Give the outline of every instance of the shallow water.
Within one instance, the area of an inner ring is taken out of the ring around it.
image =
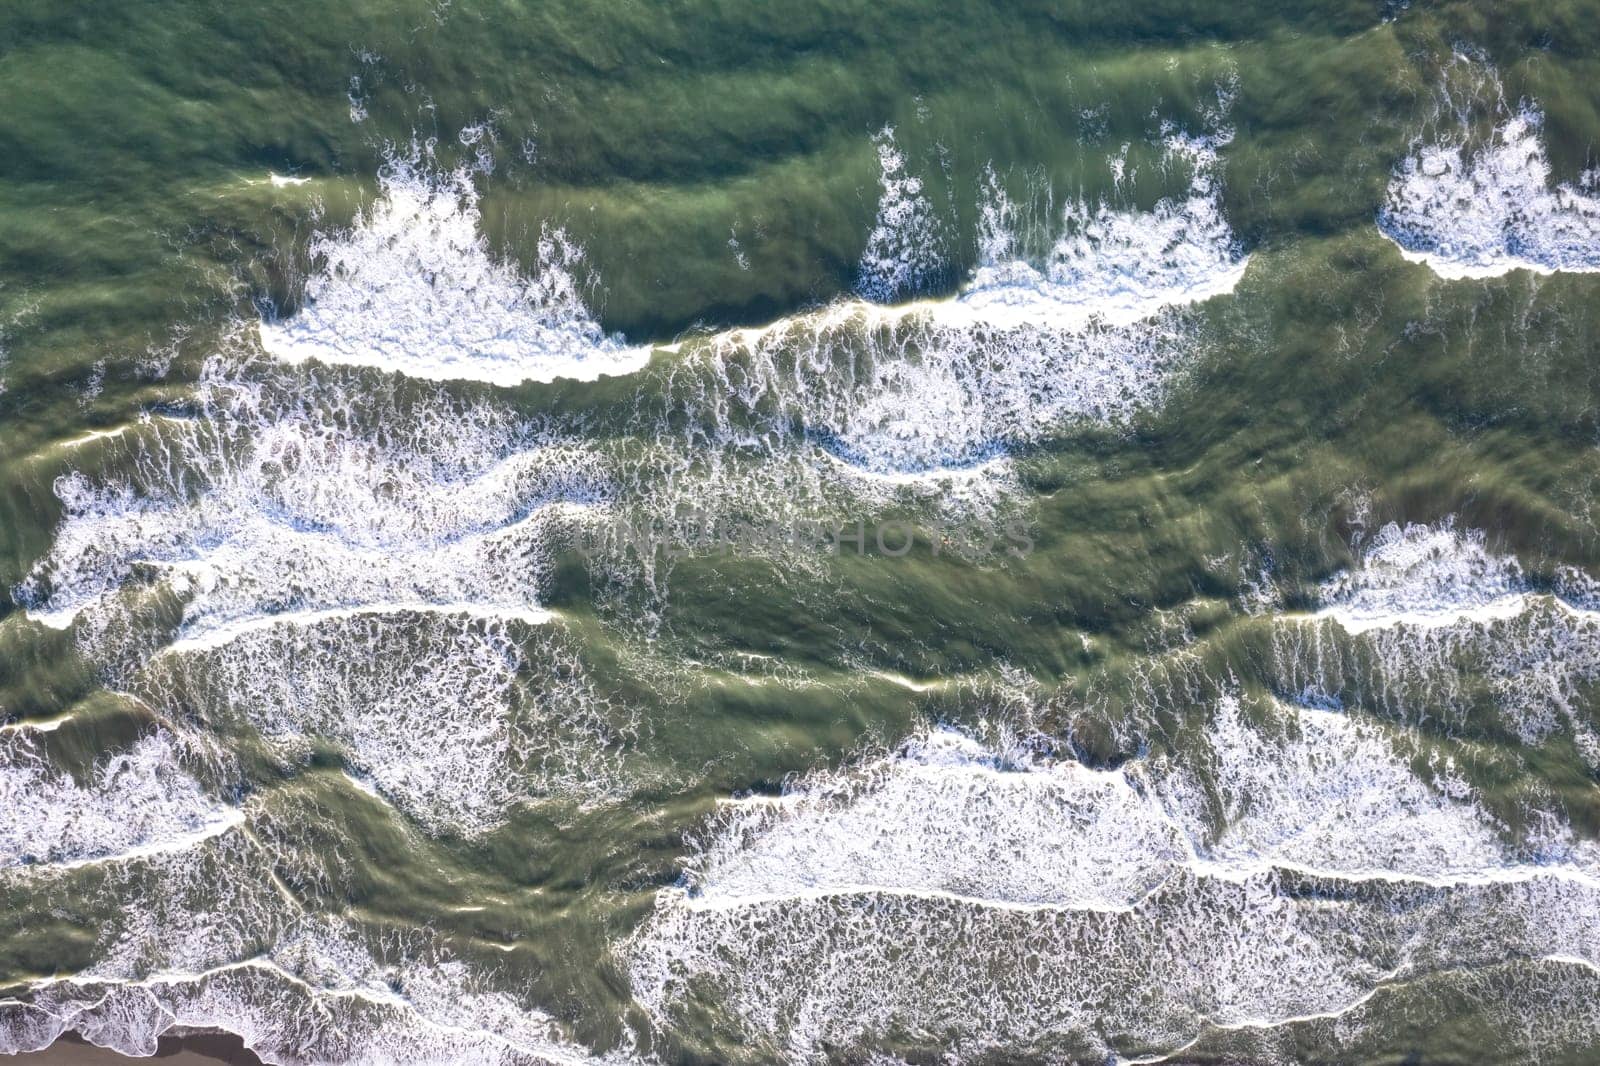
[[[131,1055],[153,1055],[168,1030],[223,1029],[267,1062],[1590,1062],[1600,1041],[1600,561],[1595,356],[1600,317],[1600,24],[1585,4],[1043,5],[809,3],[795,7],[392,3],[329,10],[280,1],[243,7],[12,4],[0,27],[0,696],[0,1052],[36,1051],[67,1031]]]

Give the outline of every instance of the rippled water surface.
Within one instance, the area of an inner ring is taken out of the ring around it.
[[[350,5],[12,2],[0,16],[0,872],[0,1054],[43,1049],[65,1032],[137,1056],[166,1035],[220,1028],[270,1063],[1593,1063],[1600,1050],[1600,7],[1584,2],[1065,3],[363,2]]]

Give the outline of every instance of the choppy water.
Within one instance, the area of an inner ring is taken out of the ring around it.
[[[277,1063],[1591,1062],[1600,1051],[1600,392],[1600,10],[1582,3],[1063,4],[530,5],[501,2],[205,5],[13,4],[0,17],[0,1050],[39,1049],[67,1030],[134,1055],[184,1027],[223,1028]]]

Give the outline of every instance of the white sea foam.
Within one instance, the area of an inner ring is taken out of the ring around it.
[[[624,1049],[602,1059],[571,1041],[552,1018],[527,1002],[522,982],[458,956],[430,931],[366,926],[318,908],[325,899],[343,900],[337,888],[360,846],[312,792],[294,789],[259,791],[244,805],[242,829],[210,835],[181,848],[148,849],[123,861],[53,874],[65,892],[22,904],[57,921],[75,921],[98,932],[89,964],[75,974],[34,979],[16,997],[0,997],[0,1055],[41,1049],[69,1030],[128,1055],[153,1056],[161,1035],[177,1027],[231,1031],[267,1062],[493,1064],[636,1062]],[[312,837],[327,847],[307,848]]]
[[[471,612],[540,619],[538,596],[548,539],[583,519],[582,508],[602,501],[608,490],[585,446],[528,430],[498,410],[434,396],[403,402],[378,390],[368,399],[340,378],[311,376],[261,382],[221,358],[209,364],[201,384],[202,418],[161,424],[153,438],[136,445],[136,479],[98,484],[77,473],[60,478],[55,488],[66,513],[54,545],[18,591],[32,618],[54,627],[71,625],[85,610],[105,612],[138,574],[151,575],[186,604],[180,638],[191,647],[215,642],[278,618],[351,610],[471,604]]]
[[[184,765],[171,734],[163,731],[146,735],[126,750],[102,757],[82,783],[50,764],[36,740],[22,733],[0,734],[0,808],[8,813],[0,822],[0,869],[22,866],[65,868],[98,862],[131,860],[168,851],[185,850],[205,838],[228,831],[242,821],[239,811],[211,797]]]
[[[1362,548],[1359,565],[1324,582],[1319,589],[1320,608],[1309,618],[1286,619],[1273,635],[1278,682],[1289,692],[1306,692],[1308,699],[1364,702],[1404,720],[1464,724],[1470,715],[1488,711],[1528,745],[1539,745],[1565,726],[1587,766],[1600,769],[1600,735],[1588,710],[1587,690],[1600,676],[1600,612],[1596,611],[1593,579],[1572,567],[1561,568],[1550,591],[1539,591],[1513,556],[1490,551],[1482,531],[1462,531],[1449,519],[1434,525],[1387,525]]]
[[[908,173],[906,160],[896,143],[894,128],[885,126],[874,138],[880,169],[880,196],[875,224],[859,262],[856,292],[866,299],[883,303],[913,295],[946,266],[941,227],[920,179]]]
[[[355,974],[333,968],[346,960],[332,958],[326,933],[297,931],[262,956],[194,973],[166,973],[135,981],[118,982],[91,978],[62,979],[35,987],[26,1004],[0,1001],[0,1049],[37,1050],[69,1030],[124,1054],[145,1057],[155,1054],[161,1036],[174,1028],[232,1032],[265,1061],[340,1063],[406,1062],[426,1066],[451,1066],[466,1062],[513,1066],[630,1062],[626,1055],[596,1056],[565,1038],[553,1018],[525,1007],[504,991],[475,991],[471,973],[458,962],[426,960],[403,968],[380,966],[369,957]]]
[[[1437,525],[1388,523],[1363,549],[1360,567],[1333,576],[1320,587],[1318,616],[1331,618],[1351,634],[1400,625],[1424,627],[1446,626],[1462,621],[1514,617],[1526,608],[1528,585],[1516,558],[1489,552],[1483,531],[1461,531],[1449,520]]]
[[[272,355],[294,364],[308,360],[375,368],[433,380],[478,380],[500,385],[631,373],[649,361],[649,348],[629,348],[617,337],[607,336],[586,307],[578,274],[583,252],[558,228],[547,228],[538,239],[536,270],[530,279],[515,264],[494,259],[482,234],[474,172],[465,168],[442,175],[429,169],[430,152],[414,146],[408,154],[393,156],[380,174],[380,196],[347,231],[319,234],[309,249],[318,270],[307,282],[304,306],[289,318],[260,324],[261,343]]]
[[[136,1056],[153,1056],[161,1035],[175,1028],[219,1029],[239,1035],[248,1047],[268,1062],[376,1063],[380,1062],[533,1064],[602,1062],[566,1038],[552,1018],[522,1002],[421,934],[379,939],[332,915],[302,911],[295,900],[274,890],[268,870],[274,860],[247,836],[234,836],[185,853],[155,858],[103,887],[119,896],[125,910],[102,959],[84,973],[34,981],[23,999],[0,999],[0,1054],[37,1050],[70,1029],[93,1043]]]
[[[538,602],[553,546],[589,520],[611,493],[589,448],[523,425],[501,410],[431,393],[356,386],[349,371],[291,371],[212,361],[199,390],[202,417],[154,425],[130,447],[133,475],[106,483],[71,474],[57,483],[66,513],[53,548],[18,592],[33,618],[76,628],[79,645],[115,683],[150,702],[259,732],[277,756],[292,766],[319,740],[338,745],[352,769],[429,832],[472,834],[497,828],[515,804],[559,795],[583,802],[608,795],[619,779],[618,752],[627,717],[604,708],[556,637],[528,632],[554,618]],[[533,645],[562,658],[558,678],[534,691],[518,681]],[[182,604],[175,640],[169,613],[149,611],[150,593]]]
[[[1442,277],[1455,279],[1499,276],[1512,270],[1593,272],[1600,269],[1600,194],[1592,171],[1579,182],[1552,184],[1551,166],[1543,138],[1543,114],[1528,102],[1513,110],[1505,104],[1497,75],[1479,60],[1458,55],[1446,73],[1445,96],[1435,136],[1417,140],[1395,170],[1377,224],[1409,260],[1424,263]],[[1486,141],[1474,145],[1472,117],[1473,106],[1493,106],[1497,125]]]
[[[175,641],[161,650],[164,655],[216,650],[252,633],[279,627],[311,628],[323,623],[372,616],[440,615],[457,617],[480,622],[518,621],[531,625],[546,624],[557,617],[554,613],[535,606],[519,608],[487,606],[470,601],[454,602],[432,602],[417,600],[367,603],[355,606],[293,611],[249,616],[230,624],[219,625]]]
[[[1493,820],[1472,804],[1456,800],[1415,776],[1395,751],[1392,740],[1376,727],[1338,712],[1279,708],[1276,729],[1264,732],[1249,725],[1239,700],[1228,696],[1219,702],[1208,736],[1208,756],[1200,772],[1179,768],[1162,776],[1157,787],[1165,803],[1199,846],[1200,856],[1224,870],[1253,868],[1263,863],[1343,877],[1402,876],[1438,883],[1495,874],[1509,861]]]
[[[985,257],[947,314],[995,326],[1046,322],[1059,328],[1080,328],[1093,322],[1126,327],[1170,307],[1199,302],[1234,291],[1249,261],[1222,211],[1219,149],[1227,142],[1224,138],[1171,134],[1164,141],[1168,168],[1189,170],[1188,190],[1184,196],[1163,199],[1147,212],[1082,199],[1066,206],[1062,232],[1041,271],[1014,256],[1015,241],[1006,234],[1009,209],[998,189],[992,190],[979,245]]]
[[[660,892],[655,911],[624,948],[637,998],[663,1026],[691,1004],[715,1002],[733,1013],[754,1045],[789,1061],[820,1061],[842,1048],[871,1049],[883,1041],[944,1049],[961,1061],[991,1051],[1080,1059],[1178,1050],[1208,1026],[1269,1026],[1351,1011],[1387,982],[1440,966],[1473,964],[1511,950],[1568,954],[1600,963],[1599,881],[1588,867],[1521,864],[1467,792],[1452,797],[1418,779],[1379,729],[1330,713],[1270,705],[1263,728],[1250,725],[1237,699],[1218,706],[1204,753],[1180,765],[1172,756],[1104,771],[937,732],[855,769],[806,779],[779,801],[744,801],[718,813],[682,887]]]
[[[798,896],[872,892],[941,895],[999,905],[1049,904],[1109,908],[1127,908],[1162,881],[1168,864],[1184,860],[1185,848],[1176,828],[1158,813],[1127,775],[1036,758],[1023,751],[1004,756],[957,732],[937,731],[908,743],[903,750],[846,775],[809,780],[779,800],[729,804],[722,812],[699,863],[692,906],[723,907]],[[1112,855],[1126,855],[1128,862],[1107,861]]]
[[[1168,170],[1188,176],[1187,196],[1161,201],[1148,213],[1100,202],[1071,204],[1060,220],[1063,233],[1042,267],[1018,259],[1013,212],[997,182],[988,182],[980,247],[983,258],[972,279],[952,298],[918,300],[889,307],[849,300],[752,330],[737,330],[684,345],[674,375],[684,404],[703,420],[691,423],[695,447],[719,443],[792,455],[802,446],[818,448],[866,483],[865,490],[962,481],[964,493],[980,493],[1008,477],[1003,458],[1076,423],[1123,425],[1160,403],[1180,371],[1205,344],[1197,319],[1187,306],[1233,290],[1248,262],[1221,211],[1218,140],[1171,135],[1165,145]],[[896,155],[891,170],[901,175],[905,163]],[[796,426],[807,439],[792,440]]]
[[[576,657],[553,636],[512,635],[501,620],[457,613],[410,615],[381,611],[282,621],[243,632],[225,643],[165,655],[133,681],[134,688],[154,703],[172,702],[195,708],[217,726],[247,724],[286,762],[297,763],[316,740],[338,745],[348,763],[374,790],[431,833],[480,834],[500,827],[514,805],[558,796],[581,802],[609,797],[626,782],[621,756],[631,722],[593,692]],[[536,685],[519,684],[525,672],[539,677]]]

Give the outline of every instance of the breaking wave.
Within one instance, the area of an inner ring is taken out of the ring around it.
[[[1543,139],[1544,114],[1528,101],[1510,108],[1494,70],[1475,58],[1457,54],[1446,74],[1445,91],[1434,135],[1418,139],[1395,170],[1377,222],[1381,231],[1398,245],[1408,260],[1424,263],[1443,278],[1491,278],[1520,268],[1542,273],[1600,271],[1600,171],[1587,171],[1577,183],[1552,184],[1550,163]],[[1476,110],[1488,107],[1495,125],[1486,138],[1475,135]]]
[[[1204,334],[1190,305],[1233,290],[1248,261],[1221,212],[1218,150],[1225,141],[1172,134],[1164,141],[1168,170],[1187,175],[1187,193],[1142,212],[1102,202],[1076,201],[1062,214],[1061,235],[1041,267],[1028,263],[1018,252],[1013,210],[996,180],[986,184],[978,269],[953,297],[896,304],[847,301],[751,330],[736,330],[685,343],[667,377],[669,395],[690,414],[689,443],[696,448],[758,447],[770,453],[817,449],[863,487],[1004,478],[996,462],[1077,424],[1122,426],[1160,404],[1180,371],[1204,348]],[[891,138],[880,137],[887,206],[874,235],[872,277],[895,279],[871,290],[885,300],[927,271],[926,207]]]
[[[1436,526],[1386,524],[1363,549],[1360,567],[1329,579],[1318,589],[1318,617],[1331,618],[1351,634],[1400,625],[1424,627],[1444,626],[1468,619],[1483,620],[1517,615],[1525,609],[1529,587],[1516,558],[1489,552],[1483,531],[1459,531],[1451,519]]]
[[[561,229],[548,228],[538,237],[535,275],[524,278],[515,264],[494,259],[482,234],[474,169],[465,167],[440,176],[430,170],[431,146],[412,146],[408,153],[394,153],[379,175],[380,195],[348,231],[318,234],[308,250],[319,271],[307,281],[304,306],[289,318],[261,323],[260,340],[266,351],[292,364],[307,360],[381,369],[432,380],[477,380],[499,385],[632,373],[649,360],[649,348],[628,348],[619,337],[606,336],[587,308],[577,273],[583,254]]]
[[[955,303],[953,315],[995,325],[1044,321],[1062,327],[1091,325],[1128,326],[1170,307],[1196,303],[1233,291],[1249,262],[1223,211],[1220,149],[1230,141],[1226,135],[1195,136],[1171,132],[1163,139],[1163,170],[1177,174],[1189,171],[1184,195],[1162,199],[1147,213],[1105,201],[1076,200],[1064,209],[1062,231],[1040,270],[1017,257],[1012,207],[999,187],[992,185],[978,238],[984,259]],[[1123,157],[1109,160],[1112,172],[1130,181]]]

